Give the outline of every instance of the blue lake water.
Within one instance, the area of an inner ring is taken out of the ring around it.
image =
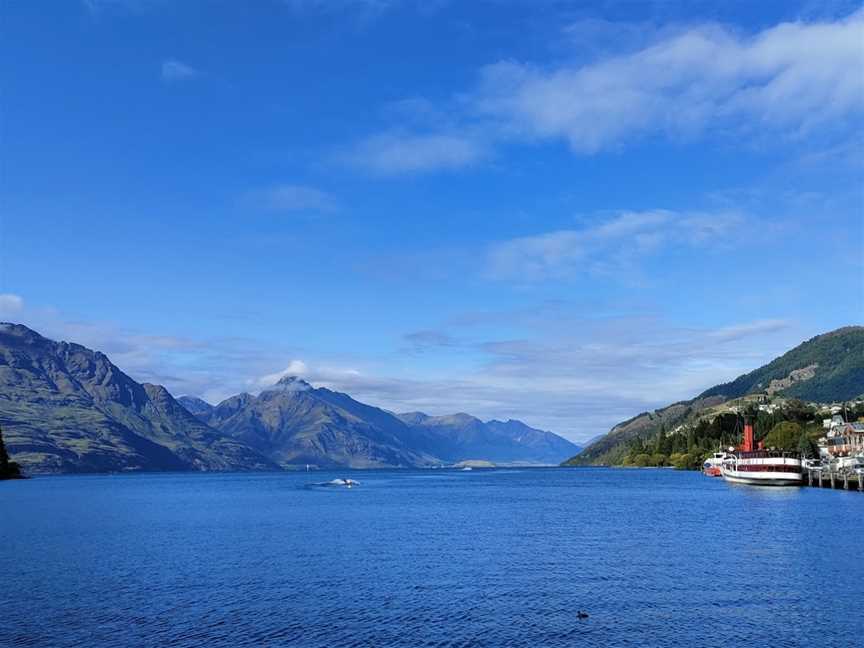
[[[763,489],[731,485],[693,473],[663,470],[531,469],[482,471],[381,471],[349,473],[362,484],[351,490],[308,487],[346,473],[252,474],[168,474],[59,477],[0,483],[0,646],[226,646],[411,646],[864,646],[864,493],[810,489]],[[580,608],[591,615],[583,621],[575,616]]]

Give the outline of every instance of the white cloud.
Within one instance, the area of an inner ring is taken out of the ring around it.
[[[284,0],[284,3],[296,11],[307,11],[311,10],[324,11],[342,11],[353,8],[364,9],[374,11],[384,11],[398,4],[398,0]]]
[[[404,335],[403,338],[408,345],[408,350],[417,353],[448,347],[455,347],[458,343],[453,337],[443,331],[435,330],[421,330]]]
[[[759,320],[752,322],[724,327],[713,331],[710,335],[716,339],[726,341],[736,340],[755,335],[778,332],[789,327],[790,323],[786,320],[774,319],[768,319],[766,320]]]
[[[501,62],[482,69],[480,86],[469,97],[469,106],[478,113],[495,119],[508,134],[533,138],[564,138],[576,152],[592,153],[645,134],[659,132],[674,136],[693,135],[709,129],[758,134],[766,130],[800,134],[860,114],[864,108],[864,10],[832,23],[785,23],[744,38],[720,26],[695,27],[624,56],[609,57],[590,64],[541,68],[517,62]]]
[[[161,68],[161,76],[164,82],[175,82],[189,80],[194,78],[200,75],[199,70],[187,64],[177,60],[171,59],[163,61]]]
[[[402,120],[403,130],[390,130],[364,139],[348,157],[356,165],[381,173],[419,172],[466,167],[490,157],[495,143],[564,140],[575,153],[586,155],[624,146],[643,137],[659,135],[675,139],[717,136],[750,146],[754,141],[794,141],[816,134],[846,136],[864,114],[864,9],[836,21],[783,23],[748,36],[719,25],[705,25],[659,31],[643,30],[636,51],[610,53],[604,45],[602,55],[588,60],[545,66],[507,59],[480,68],[479,83],[438,108],[421,99],[410,99],[410,106],[422,106],[424,115],[451,115],[438,130],[422,131],[412,115]],[[598,30],[597,23],[574,27],[576,33]],[[616,24],[615,33],[623,33],[624,26]]]
[[[251,389],[258,390],[266,388],[273,385],[286,376],[295,376],[303,378],[309,378],[309,366],[304,362],[300,360],[292,360],[286,368],[278,372],[267,374],[252,380],[249,383]]]
[[[336,212],[339,208],[338,201],[330,194],[312,187],[300,185],[283,184],[258,192],[254,192],[253,197],[266,208],[274,211],[295,212],[318,212],[325,213]]]
[[[23,298],[17,295],[9,293],[0,293],[0,316],[10,316],[21,312],[24,307],[24,302]]]
[[[727,236],[744,221],[740,215],[729,212],[712,214],[694,213],[679,213],[662,210],[641,212],[625,212],[600,224],[582,229],[560,230],[532,236],[517,238],[495,244],[489,249],[486,266],[486,276],[493,279],[531,281],[568,278],[581,273],[596,274],[612,274],[630,269],[641,259],[671,244],[693,246],[704,245]]]
[[[347,154],[340,156],[341,160],[352,166],[375,174],[388,175],[402,174],[442,169],[453,169],[469,166],[482,160],[487,154],[485,145],[478,139],[465,135],[448,133],[434,134],[417,134],[397,132],[388,132],[369,137],[361,141]]]

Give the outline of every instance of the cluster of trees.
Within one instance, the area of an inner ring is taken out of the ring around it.
[[[700,469],[707,456],[711,454],[710,452],[697,451],[686,453],[673,453],[670,455],[659,453],[654,454],[642,453],[634,455],[627,455],[624,460],[624,466],[649,467],[673,467],[680,470],[696,470]]]
[[[699,469],[706,458],[717,449],[716,434],[707,432],[707,426],[701,424],[672,434],[668,434],[663,423],[654,436],[648,438],[638,437],[631,440],[623,460],[624,466],[670,466],[680,469]]]
[[[10,459],[3,440],[2,429],[0,427],[0,479],[8,479],[21,477],[21,473],[19,465],[15,462],[11,461]]]
[[[816,440],[821,433],[817,430],[808,429],[795,422],[785,421],[775,425],[764,439],[764,447],[782,450],[801,452],[805,457],[817,457],[819,453]]]
[[[662,423],[657,431],[648,436],[635,438],[630,441],[622,461],[624,466],[670,466],[680,469],[699,469],[706,458],[716,451],[740,444],[743,425],[741,417],[731,412],[716,416],[711,420],[701,419],[694,425],[688,425],[680,430],[670,434]],[[799,401],[789,401],[783,409],[770,413],[751,408],[746,414],[753,422],[756,441],[763,441],[766,448],[803,452],[807,456],[819,456],[816,441],[823,433],[821,419],[814,409]]]

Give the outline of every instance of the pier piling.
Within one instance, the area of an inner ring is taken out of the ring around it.
[[[840,470],[822,467],[818,469],[807,469],[807,480],[806,485],[812,487],[824,488],[829,487],[832,489],[856,490],[859,492],[864,492],[864,476],[848,470]]]

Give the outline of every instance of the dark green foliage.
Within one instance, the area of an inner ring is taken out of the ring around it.
[[[5,446],[3,439],[2,428],[0,428],[0,479],[7,479],[21,477],[20,466],[15,462],[11,461]]]
[[[679,453],[671,455],[669,459],[672,466],[679,470],[697,470],[701,469],[704,461],[710,453],[704,452],[692,452],[690,453]]]
[[[798,442],[797,449],[804,457],[811,458],[819,457],[819,449],[817,444],[812,435],[806,431],[801,434]]]
[[[617,463],[630,466],[672,466],[678,469],[699,470],[708,456],[717,450],[740,445],[744,422],[743,416],[726,412],[710,419],[704,418],[686,423],[683,429],[667,434],[661,425],[653,435],[635,437],[621,447],[626,449]],[[821,436],[822,430],[815,410],[803,403],[790,401],[785,409],[770,413],[748,408],[749,418],[753,421],[756,440],[763,440],[768,447],[796,450],[806,445],[806,452],[817,457],[818,451],[814,439]]]
[[[651,458],[652,465],[660,467],[660,466],[664,466],[668,465],[668,458],[665,454],[659,453],[655,453]]]
[[[790,421],[785,421],[775,425],[765,438],[765,445],[769,448],[775,448],[781,450],[796,450],[803,433],[802,427],[797,423]]]
[[[740,420],[733,414],[720,415],[709,421],[703,419],[697,424],[667,435],[661,428],[653,438],[648,440],[639,439],[632,441],[628,447],[629,451],[624,461],[625,465],[639,465],[644,459],[636,460],[643,452],[650,466],[673,466],[678,469],[699,469],[707,456],[722,446],[732,445],[740,431]],[[667,452],[655,452],[658,447]]]

